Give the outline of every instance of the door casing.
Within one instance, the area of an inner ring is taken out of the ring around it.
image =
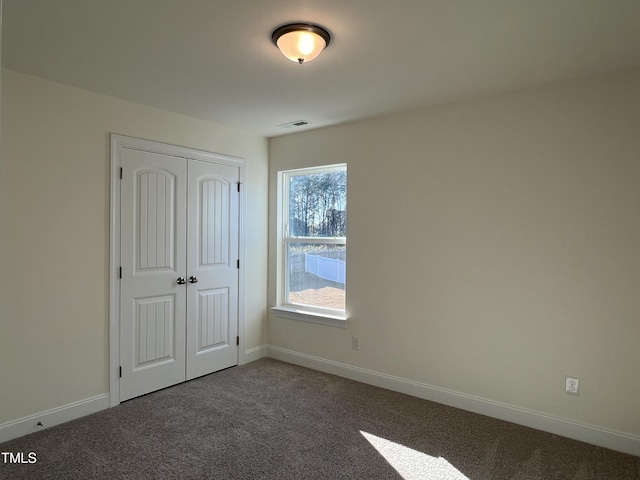
[[[115,134],[111,134],[110,237],[109,282],[109,398],[110,406],[117,406],[120,402],[120,277],[120,213],[121,209],[120,186],[120,170],[123,166],[121,153],[123,148],[167,155],[238,167],[240,175],[240,186],[245,185],[245,159],[162,143]],[[245,321],[245,292],[244,288],[245,280],[245,189],[240,187],[239,207],[239,256],[240,260],[238,294],[238,334],[239,338],[238,357],[238,365],[243,364]]]

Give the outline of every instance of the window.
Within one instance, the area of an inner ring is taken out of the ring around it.
[[[346,209],[347,175],[346,164],[285,171],[279,174],[279,216],[278,220],[279,236],[278,303],[275,315],[318,323],[344,326],[346,290]]]

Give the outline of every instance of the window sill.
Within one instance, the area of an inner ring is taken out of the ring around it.
[[[346,328],[347,317],[335,315],[306,311],[288,307],[272,307],[271,309],[276,317],[317,324],[331,326],[341,328]]]

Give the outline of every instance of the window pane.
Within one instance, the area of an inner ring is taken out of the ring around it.
[[[307,237],[346,237],[346,170],[325,173],[289,176],[289,235]]]
[[[287,303],[345,310],[346,258],[346,246],[333,244],[316,244],[290,243],[287,250],[287,261],[289,269],[289,284],[287,290]]]

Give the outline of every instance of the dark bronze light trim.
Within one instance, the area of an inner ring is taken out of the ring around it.
[[[317,34],[322,38],[323,38],[326,44],[325,49],[330,43],[331,39],[331,35],[328,30],[318,25],[306,23],[293,23],[283,25],[275,29],[272,34],[272,41],[277,47],[277,42],[280,37],[288,33],[298,31],[305,31]]]

